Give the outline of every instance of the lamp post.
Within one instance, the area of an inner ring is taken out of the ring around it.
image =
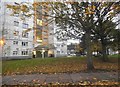
[[[6,19],[6,16],[5,18],[6,12],[6,8],[4,8],[3,11],[3,16],[2,14],[3,17],[2,22],[3,20],[2,27],[2,37],[0,37],[1,38],[0,41],[0,45],[2,49],[1,48],[2,52],[2,57],[4,57],[4,43],[5,43],[4,39],[5,41],[4,34],[5,25],[6,21],[5,23]],[[4,5],[6,5],[5,1],[3,4]]]
[[[2,58],[3,56],[4,51],[3,53],[4,50],[3,49],[4,44],[4,40],[2,38],[0,41],[0,45],[2,49],[0,50],[2,50],[1,54],[2,52]]]
[[[4,44],[4,40],[1,39],[0,42],[0,46],[3,46]]]

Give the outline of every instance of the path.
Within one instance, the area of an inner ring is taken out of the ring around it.
[[[93,72],[87,73],[79,72],[81,73],[75,73],[67,74],[69,73],[54,74],[37,74],[25,75],[21,75],[7,76],[3,76],[2,79],[2,84],[11,85],[24,84],[22,83],[31,84],[43,84],[47,83],[45,84],[50,83],[69,83],[67,82],[72,83],[77,83],[83,81],[88,81],[92,82],[104,80],[115,81],[119,80],[118,79],[118,73],[116,72],[102,72],[98,73],[100,72],[91,73]]]

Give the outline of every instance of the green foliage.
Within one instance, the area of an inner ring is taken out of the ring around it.
[[[92,44],[92,50],[91,48],[92,52],[96,52],[99,51],[99,53],[102,49],[101,44],[99,41],[93,41]]]

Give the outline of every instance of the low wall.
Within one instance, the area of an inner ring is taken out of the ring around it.
[[[17,60],[22,59],[31,59],[33,57],[31,56],[10,56],[6,57],[2,57],[2,60],[16,60],[19,59]]]

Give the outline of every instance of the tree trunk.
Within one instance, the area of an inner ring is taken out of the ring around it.
[[[97,58],[99,55],[99,51],[97,49]]]
[[[86,46],[87,52],[87,69],[89,70],[93,70],[94,68],[92,58],[91,43],[90,33],[91,35],[90,30],[89,28],[86,32],[86,40],[85,38],[86,42],[86,44],[87,48]]]
[[[104,41],[102,41],[102,61],[104,62],[108,62],[109,59],[108,58],[106,50],[106,43],[105,45]]]

